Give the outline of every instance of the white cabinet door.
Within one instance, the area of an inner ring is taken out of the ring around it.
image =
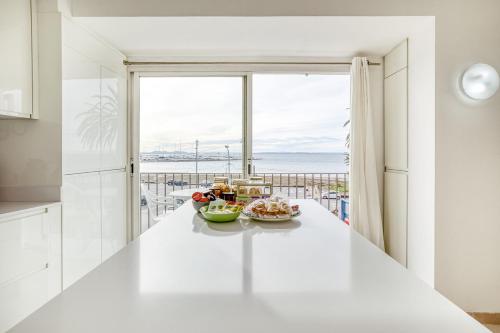
[[[125,171],[110,171],[106,172],[101,172],[101,183],[102,231],[102,260],[104,261],[121,249],[126,245],[126,175]]]
[[[63,137],[62,141],[63,153],[63,174],[95,171],[99,170],[100,160],[100,89],[100,66],[68,46],[63,46],[63,103],[62,126]]]
[[[2,68],[0,72],[0,116],[9,116],[29,118],[32,112],[32,92],[33,76],[31,20],[31,4],[30,0],[0,0],[0,61]]]
[[[100,170],[104,170],[121,169],[125,167],[126,159],[126,85],[125,78],[114,72],[106,68],[101,66],[101,163]]]
[[[48,208],[47,214],[43,216],[47,226],[48,232],[48,260],[49,264],[48,269],[48,299],[52,298],[61,292],[62,288],[62,250],[61,246],[62,228],[62,217],[61,206],[57,205]]]
[[[18,214],[11,218],[0,222],[0,333],[5,331],[27,316],[61,291],[61,210],[60,205],[53,205],[47,208],[43,207]]]
[[[404,266],[407,265],[407,183],[407,177],[406,173],[386,172],[384,179],[384,236],[386,251],[393,258]]]
[[[406,68],[385,79],[384,99],[385,107],[384,115],[385,133],[385,164],[387,168],[398,170],[407,170],[408,166],[407,149],[408,142],[407,137],[408,128],[407,121],[407,70]]]
[[[98,172],[95,173],[89,173],[64,176],[62,197],[63,205],[63,286],[65,289],[101,263],[101,234],[100,211],[100,177]]]
[[[46,209],[41,209],[37,211],[22,214],[18,217],[0,223],[0,286],[40,270],[45,269],[48,264],[49,256],[49,245],[47,221],[43,217],[47,213]]]
[[[48,298],[48,292],[46,287],[48,282],[49,277],[47,269],[43,269],[24,278],[13,282],[0,288],[0,332],[6,331],[47,302]]]

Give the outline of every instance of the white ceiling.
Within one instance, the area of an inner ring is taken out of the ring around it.
[[[411,30],[416,28],[424,17],[80,17],[74,19],[102,37],[129,57],[167,56],[241,56],[258,57],[263,56],[284,57],[288,56],[349,57],[356,55],[366,55],[379,56],[384,55],[408,35]]]

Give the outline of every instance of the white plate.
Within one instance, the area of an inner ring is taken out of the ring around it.
[[[284,222],[289,221],[292,219],[301,215],[301,212],[299,211],[292,215],[292,216],[284,218],[262,218],[254,216],[253,215],[253,214],[246,211],[243,211],[242,213],[252,219],[256,221],[263,222]]]

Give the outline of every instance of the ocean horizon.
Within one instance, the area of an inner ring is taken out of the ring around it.
[[[254,160],[253,163],[255,173],[344,173],[348,172],[348,167],[345,163],[345,153],[309,152],[285,152],[279,153],[271,152],[253,153]],[[149,173],[167,173],[177,172],[194,173],[196,168],[196,161],[153,161],[140,163],[140,172]],[[223,160],[219,161],[198,161],[198,173],[224,173],[228,172],[228,166],[227,161]],[[232,173],[241,173],[243,167],[241,159],[231,160],[230,168]]]

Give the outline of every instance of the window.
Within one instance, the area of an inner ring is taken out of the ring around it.
[[[166,76],[140,76],[140,107],[139,116],[140,130],[139,149],[136,153],[140,161],[141,204],[142,230],[148,227],[159,216],[175,209],[187,200],[195,189],[212,187],[215,177],[225,176],[231,179],[242,178],[252,175],[261,177],[266,183],[271,183],[274,193],[279,192],[294,198],[314,198],[335,213],[340,207],[340,201],[347,196],[348,166],[346,162],[350,95],[350,76],[345,74],[245,73],[238,74],[205,75],[173,74]],[[154,207],[148,207],[148,197],[153,197]]]

